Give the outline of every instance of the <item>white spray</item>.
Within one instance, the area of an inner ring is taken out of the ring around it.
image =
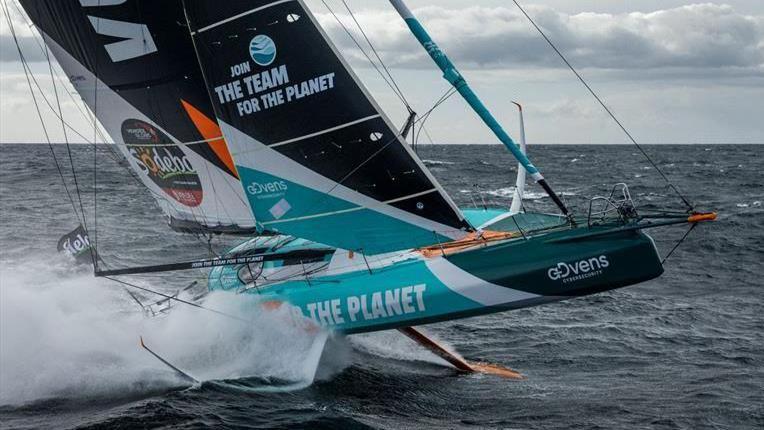
[[[97,279],[85,271],[72,269],[63,258],[56,256],[43,261],[18,264],[0,263],[0,404],[17,404],[52,397],[124,396],[152,390],[183,386],[184,382],[138,346],[139,335],[143,335],[147,343],[178,367],[202,380],[234,379],[251,376],[293,382],[301,386],[310,384],[314,379],[327,333],[310,333],[288,321],[287,309],[270,312],[255,312],[254,298],[221,293],[208,296],[205,306],[253,320],[248,324],[199,309],[178,305],[166,317],[145,319],[122,289],[107,280]]]

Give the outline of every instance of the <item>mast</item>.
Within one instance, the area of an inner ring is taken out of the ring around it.
[[[545,191],[549,195],[560,210],[572,221],[572,217],[568,209],[546,181],[540,172],[520,149],[470,87],[463,76],[459,72],[456,67],[440,49],[402,0],[388,0],[404,20],[413,34],[444,74],[443,76],[459,93],[485,123],[532,177]]]

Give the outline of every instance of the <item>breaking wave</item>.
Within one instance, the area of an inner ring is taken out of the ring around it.
[[[514,194],[516,187],[504,187],[493,190],[486,191],[485,193],[492,196],[498,197],[502,197],[511,198]],[[549,196],[544,192],[538,192],[528,191],[527,188],[523,194],[523,200],[536,200],[545,199]],[[567,197],[571,196],[575,196],[576,194],[572,192],[563,192],[559,194]]]
[[[452,165],[457,164],[454,162],[438,160],[424,159],[422,161],[425,165],[430,166],[448,165]]]

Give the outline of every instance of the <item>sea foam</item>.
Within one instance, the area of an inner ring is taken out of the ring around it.
[[[292,322],[288,309],[264,312],[256,304],[256,297],[219,293],[208,295],[204,306],[251,321],[247,323],[193,307],[177,304],[167,316],[146,319],[120,286],[104,279],[97,279],[86,269],[73,269],[58,255],[47,259],[16,264],[0,262],[0,404],[20,404],[47,398],[133,395],[148,391],[182,387],[187,384],[166,367],[139,347],[139,336],[143,336],[148,345],[178,367],[203,381],[253,377],[291,382],[303,387],[313,382],[328,333],[307,330]],[[333,363],[334,367],[341,368],[343,363]]]

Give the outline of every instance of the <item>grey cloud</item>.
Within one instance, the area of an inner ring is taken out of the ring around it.
[[[705,3],[646,13],[636,12],[625,14],[581,13],[569,15],[544,7],[529,7],[529,12],[561,50],[579,67],[606,69],[661,69],[665,68],[708,69],[742,68],[751,73],[761,73],[764,68],[764,17],[746,15],[736,12],[731,6]],[[484,68],[505,68],[535,66],[560,67],[560,61],[520,13],[516,9],[503,8],[470,7],[456,10],[432,6],[414,11],[450,57],[465,67]],[[415,42],[397,16],[388,11],[368,11],[356,15],[388,64],[399,67],[417,68],[429,65],[424,52]],[[322,24],[354,60],[365,60],[331,15],[319,15]],[[348,16],[340,16],[359,41],[363,40]]]
[[[43,52],[31,36],[19,37],[19,43],[22,49],[25,59],[29,62],[39,62],[46,61]],[[11,35],[7,34],[0,34],[0,62],[19,62],[20,60],[18,52],[14,41]]]
[[[29,26],[29,21],[20,15],[20,9],[10,7],[11,3],[9,1],[9,10],[14,32],[18,40],[25,58],[29,62],[40,62],[46,60],[41,42],[38,37]],[[0,62],[4,63],[20,61],[19,54],[4,12],[0,14]]]

